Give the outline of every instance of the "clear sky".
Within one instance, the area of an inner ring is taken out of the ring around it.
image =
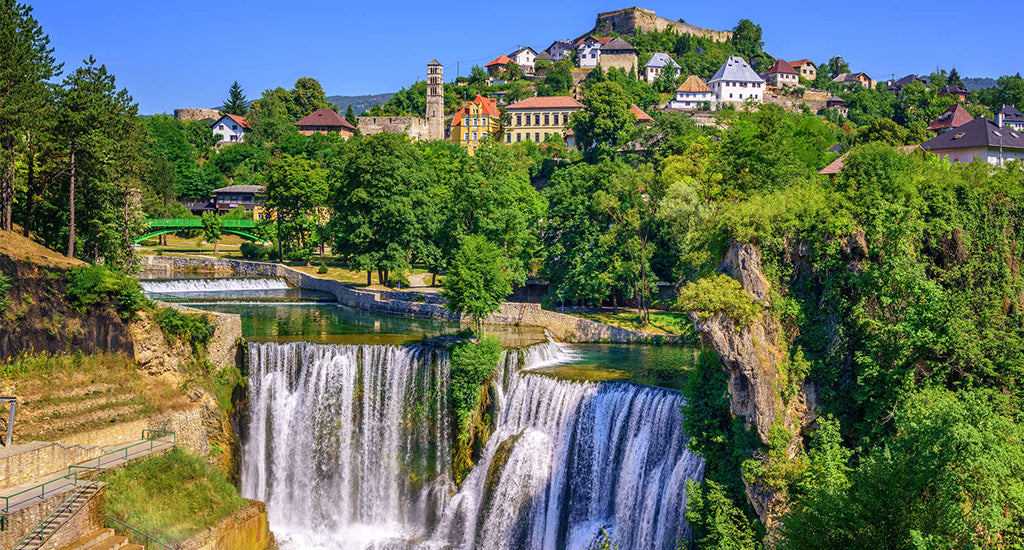
[[[169,2],[138,0],[21,0],[30,2],[67,72],[91,54],[115,74],[119,85],[130,89],[143,114],[168,113],[179,107],[216,107],[222,103],[233,80],[239,81],[249,99],[256,99],[265,88],[288,87],[304,75],[318,79],[328,95],[356,95],[393,92],[425,76],[426,63],[436,57],[444,66],[446,82],[477,64],[483,64],[524,44],[543,50],[555,39],[573,38],[591,29],[597,13],[630,6],[632,0],[585,2],[559,0],[481,1],[373,0],[227,1],[173,0]],[[785,60],[809,58],[817,62],[842,54],[854,70],[881,79],[954,67],[965,77],[995,77],[1024,71],[1024,55],[1020,51],[1022,4],[1017,0],[975,2],[880,0],[824,2],[791,2],[735,1],[691,2],[652,0],[639,4],[660,16],[718,30],[732,29],[742,17],[762,25],[766,51]]]

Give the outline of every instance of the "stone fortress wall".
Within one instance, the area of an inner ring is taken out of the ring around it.
[[[359,116],[357,127],[361,135],[368,136],[383,133],[404,133],[414,140],[428,140],[428,124],[426,119],[409,116]]]
[[[215,121],[221,117],[220,112],[216,109],[194,108],[183,108],[174,110],[174,117],[181,121],[204,121],[206,120]]]
[[[672,29],[680,35],[684,34],[708,38],[716,42],[724,42],[731,39],[733,34],[731,31],[717,31],[663,18],[657,17],[654,11],[636,7],[632,7],[598,14],[596,24],[593,30],[586,34],[615,32],[619,34],[633,34],[634,30],[638,28],[647,33]]]

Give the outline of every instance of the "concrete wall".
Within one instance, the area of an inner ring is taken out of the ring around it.
[[[592,32],[606,33],[612,31],[621,34],[633,34],[635,29],[639,28],[646,33],[654,31],[663,31],[670,28],[680,35],[684,34],[705,37],[717,42],[723,42],[732,38],[732,31],[717,31],[663,18],[657,17],[654,11],[633,7],[598,14],[595,27]]]
[[[229,270],[240,275],[281,277],[293,286],[326,292],[333,295],[341,304],[360,309],[390,314],[437,319],[470,323],[469,317],[458,319],[443,307],[444,300],[437,295],[411,292],[379,291],[358,290],[338,281],[315,277],[279,264],[217,259],[159,256],[145,256],[142,261],[143,266],[182,271],[194,270],[215,272]],[[542,327],[553,337],[564,342],[617,342],[674,341],[676,337],[660,337],[610,326],[584,319],[541,309],[539,304],[504,302],[499,311],[485,319],[486,324]]]
[[[427,140],[429,135],[427,120],[422,118],[407,116],[381,117],[357,116],[359,133],[366,136],[382,133],[404,133],[414,140]]]
[[[270,535],[269,527],[264,503],[252,500],[247,500],[248,505],[216,525],[177,545],[178,550],[263,550],[269,547]]]
[[[41,550],[51,550],[61,548],[103,527],[103,508],[105,501],[105,483],[88,503],[73,516],[70,521],[59,529],[41,546]],[[71,488],[8,515],[7,519],[8,523],[7,530],[0,533],[0,548],[9,549],[22,540],[26,535],[54,512],[71,494]]]

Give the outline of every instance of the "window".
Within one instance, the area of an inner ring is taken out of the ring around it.
[[[730,100],[731,99],[733,98],[733,94],[730,93],[729,96]]]
[[[517,132],[516,135],[516,142],[520,142],[521,140],[521,134]]]
[[[525,119],[525,123],[523,124],[527,126],[530,125],[530,120],[531,118],[529,114],[528,114],[524,117]]]
[[[226,128],[224,124],[220,124],[218,127],[219,130],[224,130]]]
[[[596,58],[596,53],[591,53],[590,56],[590,58]]]
[[[528,133],[524,134],[526,135],[526,141],[531,141],[530,136],[530,134]]]
[[[477,131],[473,131],[472,134],[472,139],[473,141],[477,141]]]
[[[545,113],[544,118],[544,125],[546,126],[550,125],[549,115]]]
[[[535,141],[539,142],[541,141],[540,137],[540,133],[538,132],[536,133],[535,134]]]
[[[238,126],[236,125],[232,125],[232,130],[237,130],[238,128]]]
[[[534,124],[536,125],[540,125],[540,114],[535,114],[534,117]]]

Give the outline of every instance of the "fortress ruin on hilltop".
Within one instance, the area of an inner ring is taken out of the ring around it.
[[[716,42],[724,42],[731,39],[734,34],[730,31],[723,31],[713,30],[663,18],[657,17],[654,11],[636,7],[632,7],[613,11],[598,13],[595,28],[580,36],[577,40],[584,37],[588,34],[605,34],[611,32],[632,36],[637,27],[645,33],[670,29],[681,35],[685,34],[707,38]]]

